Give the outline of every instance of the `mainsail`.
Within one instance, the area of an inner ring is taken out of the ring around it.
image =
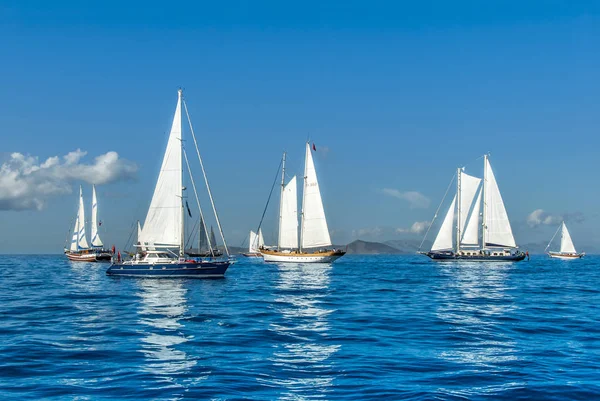
[[[485,214],[485,242],[484,246],[490,245],[491,246],[516,247],[511,227],[503,201],[495,177],[488,159],[485,156],[485,173],[484,206],[486,209]]]
[[[453,248],[453,225],[455,213],[456,203],[456,194],[452,201],[448,211],[446,215],[436,238],[432,246],[431,251],[449,250]]]
[[[563,221],[562,226],[561,240],[560,251],[562,253],[577,253],[573,243],[569,232],[564,222]]]
[[[141,236],[142,245],[169,247],[182,247],[183,236],[182,217],[182,200],[183,192],[182,180],[181,103],[182,93],[180,89],[176,109],[165,153],[152,199],[144,224]]]
[[[302,224],[301,229],[301,248],[310,248],[330,246],[331,242],[321,196],[315,168],[309,143],[306,146],[305,172],[303,194]]]
[[[95,185],[93,185],[92,208],[92,223],[91,221],[92,226],[91,230],[92,246],[95,247],[103,247],[103,244],[100,238],[98,232],[97,209],[97,201]]]
[[[280,210],[280,216],[279,239],[278,244],[279,248],[287,248],[294,249],[298,247],[298,224],[297,201],[297,189],[296,176],[294,176],[282,190]]]
[[[80,187],[79,204],[78,211],[74,228],[73,233],[72,240],[70,248],[71,251],[76,251],[90,248],[86,239],[85,228],[85,221],[84,206],[81,185]]]
[[[466,230],[467,219],[470,214],[471,208],[481,182],[481,179],[467,174],[462,171],[462,169],[459,169],[459,175],[460,205],[458,213],[457,224],[459,224],[458,229],[462,245],[462,239]]]

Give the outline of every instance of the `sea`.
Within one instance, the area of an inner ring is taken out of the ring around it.
[[[62,255],[1,256],[0,261],[0,400],[472,400],[600,400],[600,256],[587,256],[582,260],[561,261],[534,254],[529,261],[514,263],[439,263],[420,256],[346,256],[331,264],[277,265],[240,257],[223,279],[151,279],[107,277],[107,265],[70,262]]]

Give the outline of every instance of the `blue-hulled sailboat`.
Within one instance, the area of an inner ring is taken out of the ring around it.
[[[107,275],[116,276],[135,276],[165,278],[171,277],[209,278],[223,277],[231,263],[229,259],[187,259],[185,253],[184,207],[183,164],[183,155],[191,175],[187,157],[183,148],[182,135],[182,91],[179,90],[176,110],[161,168],[152,199],[145,221],[138,234],[138,250],[132,259],[121,262],[113,263],[107,271]],[[192,134],[200,162],[202,164],[193,131],[190,123],[190,130]],[[217,220],[227,254],[227,248],[216,212],[215,216]],[[195,193],[195,185],[191,176],[190,178]],[[212,196],[207,184],[208,192],[212,203]]]

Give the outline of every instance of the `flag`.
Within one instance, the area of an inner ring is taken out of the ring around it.
[[[102,221],[99,221],[98,224],[98,226],[101,226],[102,225]]]
[[[186,201],[186,206],[190,219],[192,216],[187,200]]]
[[[314,143],[313,143],[312,147],[313,151],[316,151],[316,147]]]

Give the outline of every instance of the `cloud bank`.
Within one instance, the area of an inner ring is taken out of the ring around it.
[[[547,212],[542,209],[537,209],[530,213],[527,218],[526,221],[530,228],[534,228],[538,227],[542,225],[557,225],[563,221],[569,222],[582,223],[585,219],[582,212],[568,213],[561,215],[557,215],[551,214]]]
[[[426,196],[416,191],[410,191],[402,192],[396,189],[385,188],[381,190],[384,194],[409,202],[411,208],[426,208],[430,206],[430,200]]]
[[[19,153],[12,153],[7,161],[0,166],[0,210],[41,210],[49,198],[72,192],[71,183],[78,181],[82,181],[92,184],[104,184],[134,178],[138,169],[137,164],[124,159],[120,159],[118,153],[111,151],[96,157],[91,165],[80,161],[88,152],[77,149],[62,157],[56,156],[51,157],[40,163],[38,157],[26,155]]]
[[[396,231],[398,233],[407,233],[422,234],[426,231],[430,224],[430,222],[428,221],[423,221],[419,222],[415,222],[411,227],[407,229],[401,228],[397,228]]]

